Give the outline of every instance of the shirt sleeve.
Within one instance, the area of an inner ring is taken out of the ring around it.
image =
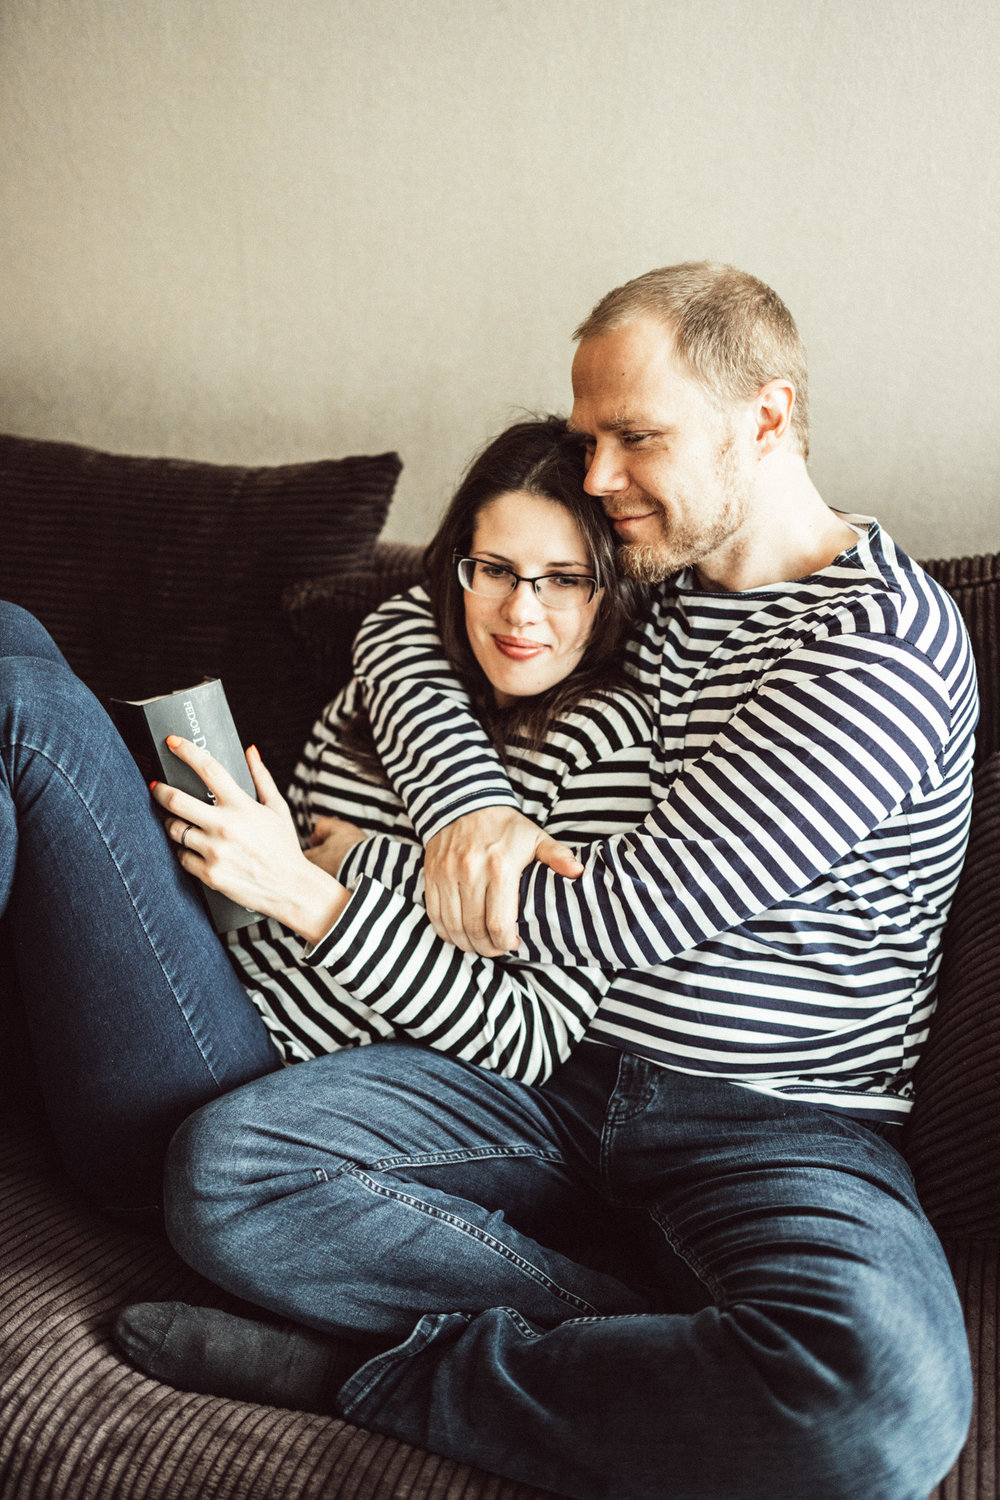
[[[610,977],[599,969],[560,962],[552,965],[486,959],[466,954],[436,936],[422,907],[368,878],[362,878],[339,921],[303,960],[307,965],[322,965],[353,998],[388,1020],[397,1031],[443,1052],[528,1083],[540,1083],[567,1057],[582,1036],[608,986]]]
[[[436,1048],[527,1082],[542,1082],[582,1037],[608,987],[611,977],[599,965],[577,964],[561,953],[544,962],[524,962],[520,954],[492,960],[463,952],[436,936],[422,906],[421,848],[377,834],[350,852],[367,856],[369,872],[352,880],[353,895],[342,915],[305,961],[325,967],[340,986],[403,1033]],[[648,706],[621,694],[614,703],[595,703],[572,713],[555,727],[546,748],[515,758],[515,785],[532,798],[529,809],[573,847],[579,847],[579,833],[602,835],[616,828],[634,827],[649,808],[648,765],[652,724]],[[401,861],[413,872],[412,891],[397,887]]]
[[[827,873],[903,803],[934,769],[950,728],[950,708],[946,686],[934,666],[915,648],[895,637],[838,637],[795,650],[767,673],[700,754],[696,746],[665,797],[636,832],[618,835],[591,849],[583,876],[565,881],[535,863],[523,877],[519,951],[532,960],[562,956],[616,968],[650,969],[764,911]]]
[[[364,878],[375,879],[411,902],[424,903],[423,846],[414,841],[403,840],[397,835],[376,832],[369,835],[350,849],[341,862],[338,877],[342,884],[352,888]]]
[[[355,641],[354,664],[378,753],[390,783],[402,801],[422,843],[463,814],[490,806],[518,807],[507,775],[444,654],[425,590],[420,586],[387,602],[366,619]]]

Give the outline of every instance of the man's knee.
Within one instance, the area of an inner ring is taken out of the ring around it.
[[[273,1256],[295,1211],[305,1207],[304,1196],[324,1186],[324,1210],[333,1223],[338,1208],[337,1181],[356,1153],[363,1154],[367,1139],[354,1118],[371,1111],[350,1081],[351,1068],[339,1068],[339,1054],[277,1071],[237,1088],[195,1111],[175,1133],[167,1155],[164,1192],[166,1228],[173,1245],[190,1265],[231,1289],[250,1294],[250,1282],[233,1285],[234,1266],[240,1277],[252,1277],[253,1256]]]
[[[172,1244],[187,1262],[206,1275],[233,1289],[232,1269],[245,1264],[254,1227],[252,1212],[291,1192],[294,1179],[311,1186],[317,1178],[314,1169],[299,1163],[295,1143],[281,1130],[280,1109],[267,1085],[282,1074],[275,1074],[239,1088],[207,1104],[190,1116],[175,1133],[167,1154],[164,1188],[165,1225]]]
[[[794,1475],[811,1474],[811,1492],[832,1500],[922,1500],[950,1468],[965,1441],[971,1412],[971,1376],[966,1339],[956,1304],[950,1315],[927,1317],[920,1308],[908,1308],[904,1295],[879,1307],[858,1304],[852,1316],[828,1325],[816,1338],[806,1326],[784,1346],[786,1359],[771,1366],[777,1374],[772,1390],[774,1494],[795,1493]],[[777,1351],[788,1328],[762,1342]]]

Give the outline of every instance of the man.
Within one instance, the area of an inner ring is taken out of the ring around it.
[[[366,627],[358,646],[376,743],[427,847],[428,907],[440,931],[464,948],[601,964],[616,975],[581,1048],[537,1090],[413,1048],[380,1046],[334,1059],[322,1088],[310,1064],[221,1100],[184,1127],[174,1152],[173,1235],[185,1256],[224,1285],[321,1332],[287,1333],[176,1307],[129,1316],[121,1336],[143,1366],[179,1383],[313,1406],[581,1500],[717,1497],[918,1500],[946,1473],[964,1438],[970,1401],[968,1358],[954,1286],[894,1143],[910,1103],[909,1079],[932,1009],[939,939],[965,848],[976,699],[972,657],[954,605],[868,519],[830,511],[809,480],[804,356],[792,318],[771,289],[731,268],[699,263],[658,270],[607,295],[577,332],[571,424],[588,449],[587,489],[602,498],[630,569],[654,587],[630,657],[636,678],[657,696],[659,740],[650,775],[658,806],[640,829],[574,854],[518,814],[499,765],[475,735],[429,630],[400,648],[390,605]],[[364,870],[371,840],[348,853],[341,874],[348,883]]]

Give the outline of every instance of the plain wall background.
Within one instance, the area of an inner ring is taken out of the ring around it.
[[[1000,549],[998,469],[998,53],[1000,9],[994,1],[948,5],[916,0],[429,0],[2,0],[0,7],[0,428],[124,451],[261,464],[398,448],[406,465],[387,536],[425,540],[463,466],[484,438],[526,409],[569,409],[570,330],[606,289],[656,265],[705,256],[734,262],[772,282],[793,309],[811,354],[815,480],[830,503],[876,513],[917,557]]]

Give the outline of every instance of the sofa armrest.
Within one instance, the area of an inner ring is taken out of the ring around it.
[[[976,774],[969,851],[946,931],[936,1010],[924,1052],[915,1074],[916,1100],[903,1143],[925,1209],[940,1235],[1000,1235],[1000,1026],[1000,754],[995,753]]]

